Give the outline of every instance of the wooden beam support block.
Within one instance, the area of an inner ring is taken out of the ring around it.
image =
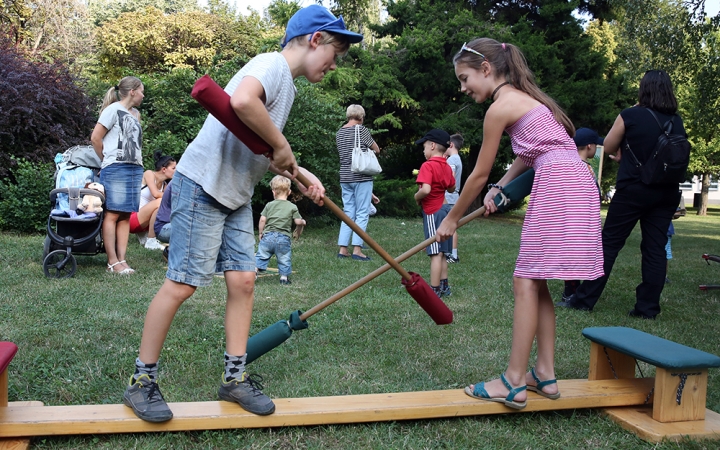
[[[24,438],[0,438],[0,450],[26,450],[30,448],[31,439],[28,437]],[[9,406],[21,407],[24,406],[43,406],[43,403],[38,401],[29,401],[25,402],[10,402]]]
[[[649,442],[658,443],[666,440],[678,442],[685,439],[700,440],[704,439],[713,440],[720,440],[720,414],[710,410],[705,410],[705,420],[662,423],[653,419],[653,407],[648,405],[643,407],[627,407],[607,408],[603,410],[609,418],[625,429],[635,434],[642,439]]]
[[[8,372],[9,371],[5,370],[0,373],[0,407],[4,407],[8,405]]]
[[[595,342],[591,342],[590,357],[590,362],[588,380],[595,380],[615,379],[617,374],[617,378],[624,379],[635,378],[635,370],[636,360],[632,357],[609,348],[606,348],[602,345]]]
[[[665,369],[657,367],[656,372],[653,411],[653,419],[661,423],[700,420],[705,418],[708,369]],[[677,389],[683,384],[680,396]],[[678,397],[681,403],[678,404]]]
[[[244,411],[237,404],[221,401],[189,403],[169,403],[175,417],[166,423],[154,424],[140,420],[124,405],[93,405],[22,407],[11,406],[0,409],[0,437],[18,437],[27,436],[154,432],[321,425],[438,418],[603,407],[642,405],[653,386],[653,378],[589,381],[587,380],[558,380],[562,398],[552,401],[533,393],[528,393],[528,404],[524,410],[515,411],[499,403],[478,400],[465,395],[462,389],[436,391],[302,398],[274,399],[277,412],[268,416],[258,416]]]

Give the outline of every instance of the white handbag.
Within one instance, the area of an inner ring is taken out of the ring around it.
[[[351,172],[366,175],[376,175],[382,172],[382,171],[374,151],[370,149],[364,150],[362,149],[360,137],[360,130],[358,124],[355,127],[355,133],[352,157]]]

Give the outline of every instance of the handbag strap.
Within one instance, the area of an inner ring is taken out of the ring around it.
[[[361,146],[359,125],[355,125],[354,128],[354,148],[362,147]]]

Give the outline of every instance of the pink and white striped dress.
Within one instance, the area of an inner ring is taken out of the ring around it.
[[[573,140],[545,105],[540,105],[527,113],[505,131],[510,135],[514,153],[528,166],[535,169],[535,177],[521,235],[520,249],[514,273],[514,277],[535,279],[590,280],[603,276],[603,256],[602,252],[600,206],[596,184],[586,165],[579,156]]]

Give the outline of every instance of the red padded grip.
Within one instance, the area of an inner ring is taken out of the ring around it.
[[[197,80],[193,87],[191,94],[193,98],[248,147],[253,153],[272,157],[273,148],[264,141],[261,137],[242,122],[233,109],[230,104],[230,96],[213,80],[207,75],[205,75]]]
[[[7,368],[9,364],[14,357],[17,352],[18,348],[15,343],[9,342],[0,342],[0,373],[4,372]]]

